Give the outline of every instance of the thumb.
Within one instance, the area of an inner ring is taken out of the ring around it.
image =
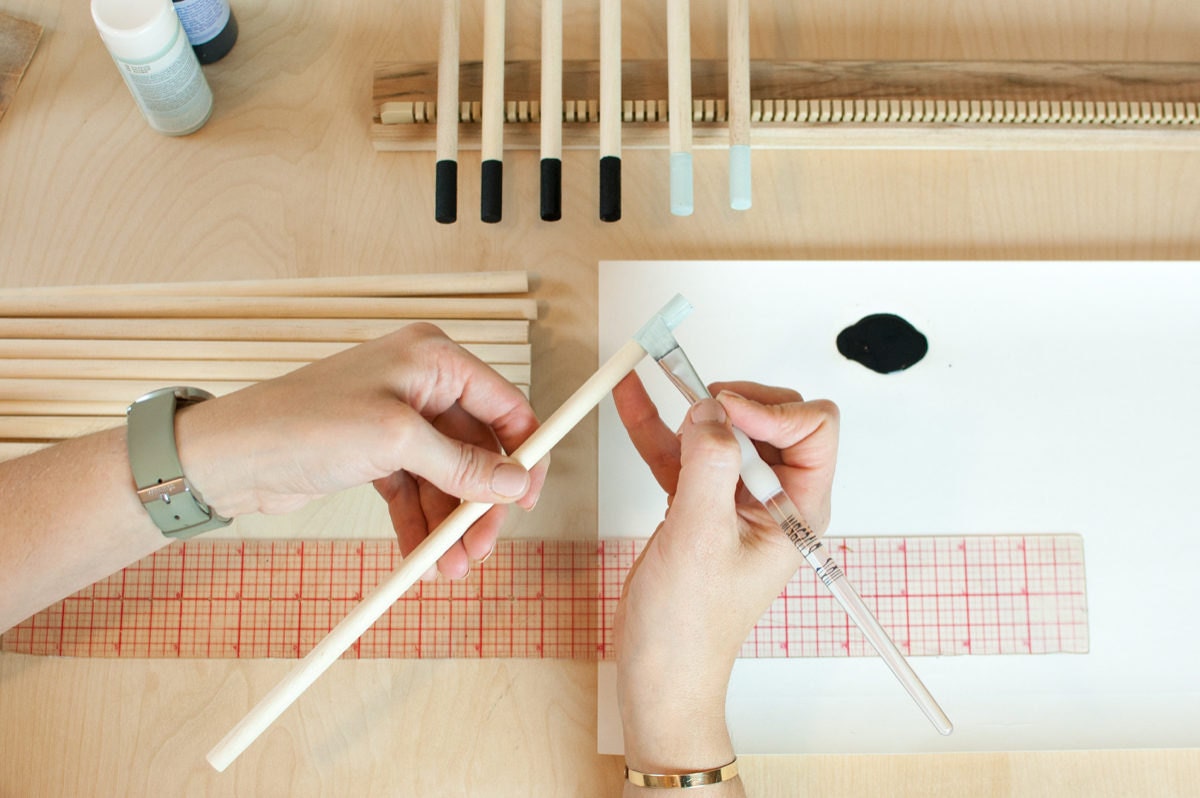
[[[691,408],[681,428],[681,465],[676,493],[671,505],[671,514],[691,530],[706,530],[710,536],[728,533],[731,540],[736,538],[736,512],[734,497],[738,482],[741,454],[723,407],[715,399],[703,399]]]
[[[492,503],[510,503],[522,498],[531,486],[530,474],[517,460],[485,448],[455,439],[440,432],[419,416],[417,423],[411,425],[402,444],[401,457],[404,469],[423,477],[443,492],[465,500]]]

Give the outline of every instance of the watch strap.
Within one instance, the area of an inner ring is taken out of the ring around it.
[[[178,455],[175,433],[175,416],[178,409],[211,398],[213,394],[191,387],[172,387],[154,391],[136,400],[127,410],[127,442],[130,464],[138,496],[154,522],[166,536],[181,539],[230,524],[230,519],[214,514],[186,478]]]

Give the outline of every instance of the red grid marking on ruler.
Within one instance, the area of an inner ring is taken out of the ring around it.
[[[305,655],[358,601],[400,565],[399,547],[391,540],[216,541],[176,543],[30,618],[0,637],[0,650],[32,654],[89,657],[196,658],[295,658]],[[1088,634],[1082,539],[1075,535],[827,539],[850,580],[905,654],[919,655],[1087,652]],[[614,657],[611,623],[623,581],[645,541],[613,538],[602,541],[505,540],[466,580],[417,584],[343,656],[354,658],[544,658],[605,659]],[[743,644],[742,657],[865,656],[874,653],[813,572],[804,568],[788,584]]]

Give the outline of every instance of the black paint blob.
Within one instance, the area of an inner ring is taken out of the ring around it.
[[[922,359],[928,351],[928,341],[924,335],[903,318],[892,314],[874,314],[865,317],[855,324],[840,332],[836,342],[838,351],[845,357],[879,373],[890,373],[908,368]]]

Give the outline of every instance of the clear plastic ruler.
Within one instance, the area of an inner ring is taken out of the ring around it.
[[[392,540],[194,540],[173,544],[31,617],[0,637],[0,651],[76,657],[193,658],[299,658],[309,651],[360,599],[399,565],[401,553]],[[826,539],[850,579],[905,655],[1080,653],[1088,651],[1088,623],[1082,538],[1077,535],[1002,535],[994,536],[852,537]],[[500,540],[493,555],[463,580],[418,583],[343,655],[349,658],[614,658],[612,618],[625,576],[646,541],[630,539],[584,540]],[[875,654],[812,571],[804,567],[794,576],[742,645],[742,657],[866,656]]]

